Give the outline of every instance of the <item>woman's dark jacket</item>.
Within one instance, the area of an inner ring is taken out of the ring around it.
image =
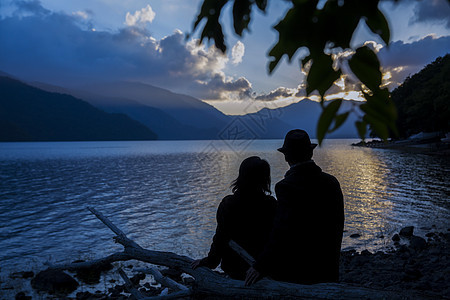
[[[277,212],[269,242],[262,253],[257,259],[254,268],[260,272],[271,277],[276,280],[308,284],[322,282],[337,282],[339,277],[339,260],[344,222],[344,215],[343,196],[339,183],[335,177],[325,173],[312,160],[294,166],[287,172],[284,179],[277,183],[275,189],[278,202]]]
[[[250,266],[233,251],[228,245],[229,239],[233,240],[246,250],[251,256],[256,257],[262,252],[270,234],[276,209],[277,201],[271,196],[266,195],[262,192],[258,193],[246,193],[236,192],[235,194],[224,197],[219,206],[217,212],[217,227],[208,256],[201,261],[201,265],[214,269],[220,264],[223,271],[227,273],[232,278],[241,280],[245,279],[246,272]]]

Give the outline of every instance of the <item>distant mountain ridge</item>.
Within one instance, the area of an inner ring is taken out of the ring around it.
[[[276,109],[265,108],[255,113],[242,116],[230,116],[222,113],[212,106],[200,100],[190,96],[174,93],[164,89],[141,83],[125,82],[117,82],[81,87],[90,92],[83,91],[79,96],[94,105],[107,111],[122,112],[144,124],[156,132],[161,139],[225,139],[229,136],[224,132],[235,129],[240,132],[239,137],[244,138],[272,139],[283,138],[287,131],[294,128],[304,128],[315,138],[316,124],[321,112],[320,105],[312,100],[306,99],[288,106]],[[348,121],[337,131],[329,135],[329,138],[357,138],[357,133],[354,127],[354,116],[350,116]],[[235,122],[239,119],[239,124]]]
[[[77,89],[70,89],[34,82],[33,85],[48,91],[55,91],[68,93],[82,99],[103,110],[108,112],[123,113],[138,121],[157,133],[159,139],[170,140],[184,139],[188,140],[203,139],[217,139],[219,133],[229,121],[229,117],[225,115],[210,105],[198,99],[189,96],[173,93],[167,90],[141,83],[123,82],[102,83],[97,85],[83,86]]]
[[[253,128],[255,133],[259,132],[265,138],[284,138],[287,131],[296,128],[300,128],[308,132],[311,138],[316,138],[316,126],[322,110],[318,102],[307,99],[305,99],[291,105],[275,109],[265,108],[255,113],[242,116],[239,118],[248,124],[250,128]],[[356,117],[354,114],[350,114],[346,122],[336,131],[327,135],[327,138],[357,138],[358,136],[354,124]],[[349,111],[353,103],[358,104],[352,101],[344,101],[342,108],[345,111]]]
[[[239,116],[232,116],[226,115],[207,103],[193,97],[176,93],[146,84],[133,82],[115,82],[96,84],[81,87],[77,89],[62,87],[44,83],[32,82],[31,85],[45,91],[71,95],[89,103],[105,112],[117,114],[124,114],[143,125],[158,135],[158,139],[171,140],[226,139],[283,139],[286,132],[294,128],[301,128],[307,130],[312,138],[315,138],[316,124],[321,112],[320,104],[306,99],[288,106],[276,109],[265,108],[255,113]],[[328,138],[356,138],[357,134],[351,116],[348,121],[336,132],[328,136]]]
[[[126,99],[127,101],[120,104],[129,105],[129,99],[140,104],[157,109],[163,112],[176,120],[184,126],[188,126],[197,131],[199,137],[214,138],[221,129],[225,126],[230,118],[212,106],[200,100],[190,96],[179,94],[154,86],[137,82],[113,82],[81,87],[82,90],[104,97],[113,98],[117,104],[122,100]],[[92,97],[86,99],[93,104],[97,104],[99,100]],[[105,108],[107,104],[103,102],[102,107]],[[192,132],[195,136],[195,132]]]
[[[53,93],[44,91],[8,77],[0,76],[0,141],[92,141],[115,140],[152,140],[157,138],[156,134],[143,125],[122,114],[111,114],[104,112],[81,100],[66,94]]]

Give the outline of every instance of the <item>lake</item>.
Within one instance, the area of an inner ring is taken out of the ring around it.
[[[215,228],[215,212],[222,198],[230,192],[229,185],[237,175],[239,164],[246,156],[257,155],[270,162],[273,184],[282,179],[288,167],[282,155],[275,150],[282,144],[282,140],[245,140],[241,141],[163,141],[0,143],[0,251],[1,270],[26,270],[33,266],[41,266],[44,261],[55,263],[103,256],[122,249],[112,241],[113,233],[85,208],[91,206],[99,210],[140,245],[155,250],[170,251],[196,258],[200,258],[207,253]],[[408,153],[390,150],[351,147],[352,140],[326,140],[324,146],[316,149],[313,159],[327,172],[337,177],[344,193],[346,221],[342,249],[371,250],[385,249],[391,245],[391,236],[403,226],[414,225],[419,236],[431,230],[447,231],[450,226],[450,162],[448,158]],[[354,233],[360,234],[360,238],[349,238]]]

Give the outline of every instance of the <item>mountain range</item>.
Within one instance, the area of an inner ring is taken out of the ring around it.
[[[119,140],[152,140],[157,138],[156,134],[147,127],[123,114],[110,114],[99,109],[86,102],[67,94],[52,93],[31,86],[10,77],[0,76],[0,141],[84,141]]]
[[[294,128],[306,129],[314,139],[317,121],[321,111],[320,105],[313,101],[306,99],[282,108],[272,109],[265,108],[255,113],[239,116],[226,115],[205,102],[190,96],[174,93],[168,90],[137,82],[109,82],[87,85],[74,88],[63,87],[37,82],[26,83],[13,79],[10,75],[0,72],[0,116],[1,140],[108,140],[152,139],[175,140],[217,139],[252,139],[283,138],[286,132]],[[353,138],[358,136],[354,127],[354,117],[349,117],[346,123],[337,131],[329,135],[328,138]],[[93,117],[93,110],[102,115],[102,117]],[[40,114],[30,114],[31,107]],[[62,132],[50,134],[56,130],[50,128],[57,128]],[[74,101],[78,103],[77,109],[73,109]],[[346,102],[347,109],[351,106],[352,102]],[[56,119],[50,120],[50,114]],[[118,134],[113,136],[112,131]],[[56,103],[60,106],[57,110]],[[64,125],[69,123],[73,126]]]

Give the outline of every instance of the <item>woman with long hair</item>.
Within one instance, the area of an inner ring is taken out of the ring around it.
[[[204,266],[214,269],[220,264],[223,271],[234,279],[243,280],[250,266],[231,249],[228,244],[230,240],[234,241],[246,250],[249,254],[255,258],[261,253],[268,238],[271,230],[276,208],[277,202],[271,195],[270,187],[271,183],[270,172],[270,167],[267,161],[255,156],[246,159],[241,163],[238,178],[232,182],[231,189],[233,194],[224,197],[219,206],[217,212],[217,227],[210,250],[207,257],[198,260],[194,260],[191,265],[194,269],[200,266]]]

